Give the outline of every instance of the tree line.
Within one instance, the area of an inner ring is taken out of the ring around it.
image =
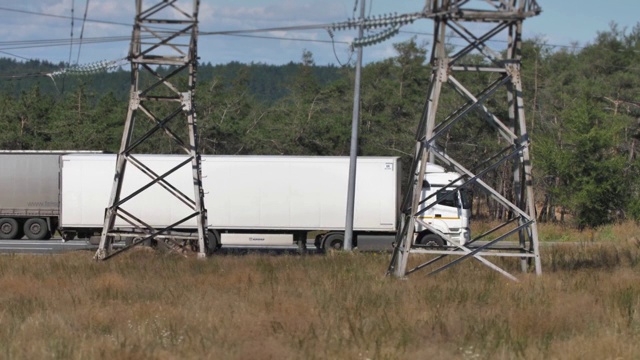
[[[531,149],[539,221],[563,221],[579,227],[592,227],[627,219],[640,220],[640,183],[637,151],[640,127],[640,25],[628,30],[613,25],[584,47],[555,48],[538,39],[524,41],[522,73],[527,122],[532,141]],[[300,62],[281,66],[232,63],[224,65],[202,64],[199,68],[196,99],[201,152],[207,154],[349,155],[354,72],[353,67],[317,66],[312,53],[304,50]],[[35,150],[72,149],[117,151],[128,104],[129,72],[123,69],[89,76],[60,78],[30,77],[18,79],[0,78],[0,148],[7,150]],[[431,67],[427,60],[427,44],[412,40],[394,44],[396,55],[363,67],[359,154],[366,156],[398,156],[408,165],[414,152],[416,127],[423,110]],[[455,158],[476,164],[500,147],[496,131],[477,122],[450,131],[439,144]],[[0,58],[0,73],[34,74],[51,71],[62,66],[41,62],[20,62]],[[487,201],[479,201],[473,215],[491,218],[504,216]],[[486,181],[497,188],[508,188],[508,175],[495,170]],[[441,107],[454,109],[458,104],[453,94],[443,93]],[[176,151],[166,143],[146,150],[165,152]],[[474,82],[479,89],[491,80],[488,74]],[[485,105],[499,109],[506,98]]]

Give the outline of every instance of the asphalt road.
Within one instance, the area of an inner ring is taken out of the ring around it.
[[[37,241],[31,240],[0,240],[0,254],[12,254],[17,253],[47,255],[48,254],[57,254],[74,251],[78,251],[95,252],[99,246],[89,244],[86,240],[82,239],[63,242],[59,239]],[[268,248],[237,247],[220,250],[224,254],[243,253],[248,251],[261,252],[293,253],[297,252],[297,247],[293,246],[289,247],[283,246]],[[315,252],[315,247],[309,247],[308,252]],[[117,243],[113,246],[117,248]]]
[[[37,241],[25,239],[19,240],[0,240],[0,254],[22,253],[39,254],[57,254],[72,251],[96,251],[99,246],[89,244],[87,239],[77,239],[65,242],[60,238],[53,238],[55,239]],[[273,253],[292,254],[297,253],[298,249],[294,244],[293,246],[275,246],[266,248],[264,247],[238,246],[231,248],[224,248],[218,251],[222,254],[240,254],[249,252],[260,253]],[[361,251],[378,251],[391,250],[391,247],[387,244],[366,243],[359,247]],[[307,243],[307,253],[319,253],[314,244],[313,239],[309,239]],[[113,245],[117,247],[118,243]]]
[[[55,254],[73,251],[82,251],[93,252],[97,250],[98,246],[89,244],[87,239],[79,239],[63,242],[61,238],[54,238],[50,240],[44,240],[38,241],[25,239],[19,240],[0,240],[0,254],[24,253],[35,254]],[[257,248],[256,247],[238,247],[222,249],[220,253],[241,253],[251,251],[258,252],[297,253],[297,246],[281,246],[266,248]],[[312,254],[317,252],[312,239],[307,245],[307,251]],[[115,243],[114,247],[118,247],[119,243]]]
[[[63,242],[61,238],[55,238],[50,240],[35,241],[26,239],[18,240],[0,240],[0,254],[22,253],[39,254],[55,254],[73,251],[82,251],[93,252],[97,250],[98,246],[89,244],[86,239],[79,239]],[[231,254],[251,252],[266,253],[297,253],[297,246],[278,246],[266,248],[259,248],[247,246],[243,247],[224,248],[219,251],[223,254]],[[359,251],[380,251],[391,250],[390,244],[370,242],[359,245]],[[307,243],[307,253],[318,253],[313,243],[313,239],[309,239]],[[516,244],[508,242],[504,244],[507,247],[517,246]],[[118,247],[118,242],[113,246]]]
[[[84,250],[86,251],[97,250],[97,246],[88,244],[84,239],[80,240],[75,240],[64,242],[60,239],[56,239],[37,241],[24,239],[22,240],[0,240],[0,253],[20,253],[43,254],[61,253],[63,252]]]

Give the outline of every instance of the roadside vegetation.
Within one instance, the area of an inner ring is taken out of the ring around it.
[[[403,280],[383,276],[389,262],[389,253],[336,253],[304,256],[267,254],[219,255],[202,262],[139,248],[106,262],[96,263],[86,251],[53,256],[16,255],[0,256],[0,357],[8,359],[28,358],[49,359],[330,359],[417,359],[421,358],[492,359],[569,359],[640,358],[640,346],[636,340],[640,334],[640,246],[636,224],[623,224],[588,233],[568,230],[570,238],[581,242],[541,246],[544,274],[539,277],[531,274],[519,275],[520,283],[512,282],[475,261],[468,261],[430,278],[420,271]],[[516,259],[492,259],[516,274],[520,265]],[[556,229],[541,226],[541,237],[545,237]]]

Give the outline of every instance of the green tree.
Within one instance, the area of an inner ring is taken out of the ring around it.
[[[53,98],[42,94],[39,86],[35,85],[32,89],[22,92],[16,99],[12,96],[5,94],[2,101],[2,109],[0,109],[0,125],[4,129],[0,137],[3,149],[15,150],[48,149],[52,138],[50,131],[49,122],[49,116],[54,103]]]
[[[539,166],[544,166],[546,171],[560,179],[558,186],[553,190],[559,202],[573,211],[577,225],[581,227],[593,227],[607,223],[615,219],[619,211],[624,208],[630,193],[626,176],[626,159],[624,155],[616,151],[617,137],[624,125],[619,118],[608,116],[602,109],[602,103],[583,95],[567,106],[562,113],[562,149],[554,148],[552,139],[543,142],[537,146],[540,161]]]
[[[363,72],[362,103],[361,145],[362,153],[366,155],[385,155],[404,156],[405,161],[412,158],[415,144],[415,133],[423,108],[426,97],[430,68],[425,66],[426,56],[426,44],[417,44],[414,37],[405,42],[393,44],[397,55],[392,58],[366,66]]]

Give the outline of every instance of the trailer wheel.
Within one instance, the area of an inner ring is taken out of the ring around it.
[[[216,230],[210,229],[207,233],[206,245],[207,247],[208,253],[211,254],[215,252],[221,248],[220,235],[220,233]]]
[[[427,233],[425,234],[421,234],[418,238],[416,242],[417,244],[429,247],[444,247],[444,240],[439,236],[435,234],[431,233]]]
[[[25,222],[24,227],[24,231],[27,237],[32,240],[41,240],[45,239],[49,235],[49,231],[45,220],[40,218],[30,218]]]
[[[20,231],[18,223],[15,219],[11,218],[0,218],[0,239],[14,239],[18,235]]]
[[[331,233],[326,236],[324,240],[323,247],[325,251],[338,250],[342,250],[344,245],[344,234],[340,233]]]

